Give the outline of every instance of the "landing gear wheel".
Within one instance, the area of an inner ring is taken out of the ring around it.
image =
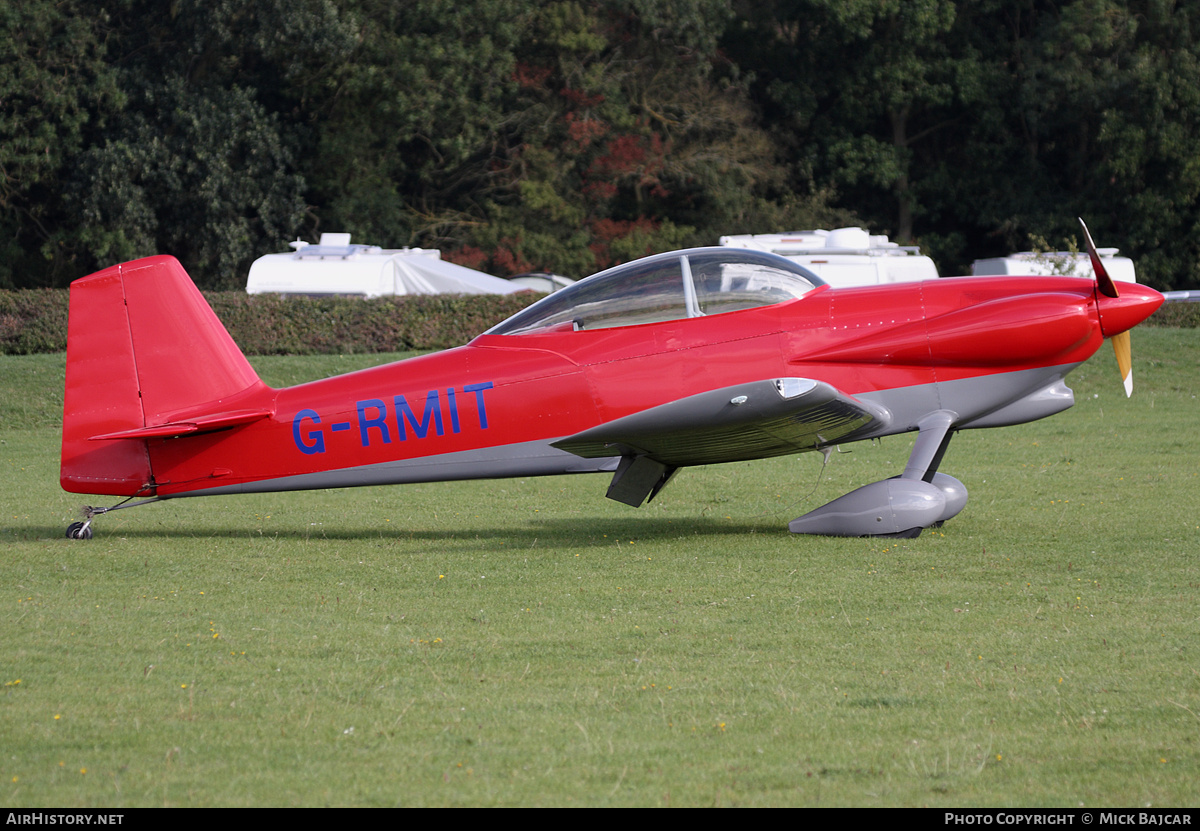
[[[75,522],[69,525],[66,531],[66,538],[76,540],[88,540],[92,538],[92,531],[90,527],[90,521],[86,522]]]

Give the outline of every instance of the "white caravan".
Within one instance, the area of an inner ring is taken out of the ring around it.
[[[863,228],[851,227],[832,230],[816,230],[774,234],[740,235],[723,236],[718,240],[721,246],[747,248],[780,254],[814,272],[832,286],[873,285],[935,279],[939,277],[936,266],[930,258],[920,254],[917,246],[902,246],[890,241],[886,235],[873,235]]]
[[[441,260],[440,250],[419,248],[383,249],[378,246],[351,243],[349,233],[323,233],[317,246],[298,240],[290,244],[295,252],[262,256],[251,265],[247,285],[248,294],[273,293],[318,296],[334,295],[372,297],[396,295],[456,293],[461,294],[507,294],[527,290],[527,287],[468,268]]]
[[[1056,275],[1094,278],[1092,267],[1087,253],[1065,252],[1021,252],[1002,258],[979,259],[973,263],[972,272],[973,276],[1014,275],[1026,275],[1047,276]],[[1129,258],[1116,256],[1119,248],[1098,248],[1097,252],[1111,278],[1119,281],[1136,282],[1135,267]]]

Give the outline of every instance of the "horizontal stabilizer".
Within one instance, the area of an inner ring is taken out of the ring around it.
[[[208,415],[184,421],[175,421],[158,425],[93,436],[88,440],[95,441],[127,439],[166,438],[214,432],[220,430],[252,423],[269,417],[274,413],[271,409],[237,411]]]

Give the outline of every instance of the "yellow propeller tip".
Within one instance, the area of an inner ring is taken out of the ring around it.
[[[1129,332],[1125,331],[1112,336],[1111,340],[1118,366],[1119,372],[1123,380],[1127,398],[1132,396],[1132,368],[1131,341]]]

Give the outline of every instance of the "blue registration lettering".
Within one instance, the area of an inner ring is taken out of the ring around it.
[[[384,401],[376,399],[357,401],[358,422],[362,447],[370,446],[370,428],[379,428],[384,444],[391,443],[390,431],[386,422],[386,409]],[[377,411],[377,415],[368,419],[366,415],[367,409],[373,409]],[[401,437],[403,440],[403,427],[401,427]]]
[[[434,388],[426,393],[424,409],[419,419],[403,394],[393,396],[395,425],[400,441],[408,441],[410,428],[415,438],[423,439],[429,436],[431,428],[436,436],[445,436],[444,414],[448,419],[451,433],[460,434],[463,426],[457,392],[468,394],[467,402],[473,401],[480,428],[485,430],[489,427],[484,392],[494,388],[492,381],[466,385],[457,390],[453,386],[445,389],[444,413],[440,390]],[[354,421],[339,421],[322,426],[322,419],[314,409],[302,409],[294,415],[292,427],[294,444],[301,452],[310,455],[326,452],[325,431],[342,432],[353,430]],[[377,438],[384,444],[392,443],[391,417],[384,399],[364,399],[356,402],[357,424],[361,445],[369,448]],[[463,403],[463,410],[470,410],[470,403]]]
[[[431,422],[438,436],[444,435],[444,430],[440,406],[439,394],[437,390],[430,390],[427,394],[423,415],[419,424],[404,395],[394,396],[400,440],[408,440],[404,421],[408,422],[417,438],[426,438]]]
[[[446,390],[447,400],[447,404],[451,425],[452,432],[456,434],[460,433],[460,429],[459,416],[457,407],[455,389],[452,387]]]
[[[316,412],[310,409],[306,409],[298,412],[293,420],[293,436],[295,444],[301,452],[309,455],[325,452],[325,446],[323,434],[319,428],[311,429],[306,432],[302,432],[302,422],[308,418],[316,424],[320,424],[320,417]]]
[[[481,429],[487,429],[488,425],[483,392],[494,387],[492,382],[485,382],[481,383],[466,385],[462,388],[465,393],[475,393],[476,399],[476,407],[480,422]]]

